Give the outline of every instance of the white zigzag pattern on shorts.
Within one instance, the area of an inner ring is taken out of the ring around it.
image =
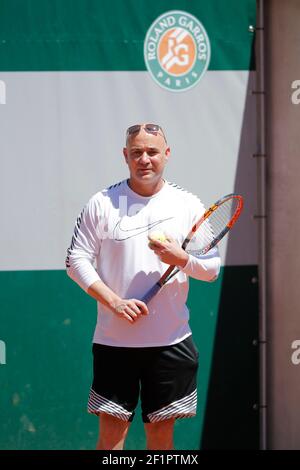
[[[189,395],[166,406],[154,412],[148,414],[148,419],[149,417],[150,422],[155,422],[160,421],[166,419],[173,418],[190,417],[196,415],[197,397],[197,392],[196,390]]]
[[[88,403],[88,412],[92,414],[99,414],[99,412],[104,412],[114,416],[124,421],[128,421],[132,414],[132,413],[127,410],[121,406],[105,398],[98,394],[91,388]]]

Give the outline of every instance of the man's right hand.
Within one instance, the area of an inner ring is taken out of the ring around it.
[[[148,315],[149,312],[146,304],[140,300],[136,299],[122,299],[115,304],[111,310],[118,316],[125,319],[131,323],[134,323],[142,315]]]
[[[140,300],[136,299],[122,299],[106,285],[103,281],[99,279],[92,284],[87,290],[87,293],[101,303],[110,309],[112,312],[120,317],[125,319],[131,323],[133,323],[142,315],[147,315],[149,312],[146,304]]]

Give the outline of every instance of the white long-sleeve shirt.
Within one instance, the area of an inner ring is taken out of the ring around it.
[[[197,197],[174,184],[165,181],[163,188],[151,197],[145,197],[133,192],[125,180],[93,195],[77,219],[73,236],[66,260],[67,274],[86,291],[96,281],[100,279],[122,298],[141,298],[159,279],[168,267],[148,246],[148,235],[153,231],[159,230],[171,235],[181,245],[193,224],[204,212],[204,206]],[[204,281],[214,280],[218,275],[220,268],[220,257],[217,249],[213,249],[206,255],[198,258],[190,255],[187,263],[156,295],[148,304],[149,315],[142,316],[132,324],[116,315],[98,301],[98,316],[93,341],[105,345],[129,347],[144,347],[176,344],[191,334],[189,323],[189,313],[186,303],[188,292],[188,276]]]

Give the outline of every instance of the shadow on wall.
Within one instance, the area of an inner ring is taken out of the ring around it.
[[[252,92],[255,88],[255,72],[250,72],[249,77],[235,183],[234,191],[244,196],[245,204],[243,214],[229,237],[227,248],[213,352],[205,415],[200,448],[205,449],[259,449],[259,412],[256,408],[259,398],[259,367],[258,348],[255,341],[258,337],[258,270],[257,263],[249,264],[248,259],[257,259],[257,231],[256,222],[253,216],[256,212],[256,190],[251,183],[255,180],[256,162],[252,155],[256,152],[256,99]]]

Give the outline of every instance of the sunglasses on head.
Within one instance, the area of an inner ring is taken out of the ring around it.
[[[126,136],[127,139],[129,135],[132,135],[139,132],[142,127],[147,133],[155,134],[160,132],[158,131],[161,131],[161,133],[166,143],[167,143],[165,135],[163,130],[160,125],[149,123],[148,124],[140,125],[139,124],[131,126],[127,129]]]

